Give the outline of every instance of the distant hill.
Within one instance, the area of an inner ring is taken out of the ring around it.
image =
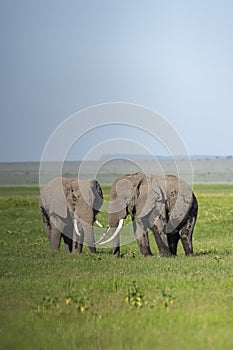
[[[141,154],[105,154],[101,156],[99,160],[101,161],[105,160],[106,161],[114,159],[122,159],[141,160],[152,160],[156,159],[161,160],[168,160],[174,158],[170,156],[156,155],[151,155],[145,154],[147,155]],[[196,160],[198,159],[202,160],[206,159],[229,159],[233,157],[231,155],[227,156],[211,155],[190,155],[191,160]],[[183,156],[176,156],[175,159],[182,159],[185,157]]]
[[[176,160],[168,158],[146,159],[135,159],[129,156],[128,160],[124,154],[124,159],[116,159],[108,158],[97,161],[80,162],[80,161],[65,162],[63,168],[63,176],[69,177],[96,178],[102,183],[106,184],[110,184],[118,177],[126,173],[133,173],[139,171],[160,175],[161,174],[177,174],[177,165],[180,172],[180,176],[189,181],[187,170],[187,161],[181,158]],[[233,156],[226,157],[212,156],[192,156],[193,178],[194,183],[233,183]],[[39,182],[39,162],[23,162],[19,163],[0,163],[0,185],[37,185]],[[56,176],[56,162],[50,164],[50,170],[48,174],[45,174],[45,182]]]
[[[139,160],[151,160],[153,161],[155,157],[151,156],[153,155],[135,154],[105,154],[101,156],[99,160],[102,161],[107,161],[115,159],[122,159]],[[169,157],[158,156],[157,158],[160,159],[168,159]]]

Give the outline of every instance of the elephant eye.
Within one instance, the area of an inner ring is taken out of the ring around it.
[[[72,195],[72,199],[73,201],[77,201],[77,199],[73,193]]]

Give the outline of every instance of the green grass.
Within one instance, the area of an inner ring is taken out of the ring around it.
[[[44,232],[37,204],[38,198],[38,187],[0,187],[0,289],[0,333],[2,349],[146,349],[232,349],[233,305],[233,237],[232,233],[233,215],[233,185],[196,185],[194,189],[199,202],[199,214],[193,238],[195,255],[191,257],[185,257],[180,243],[177,258],[160,258],[152,236],[150,240],[154,256],[146,259],[141,255],[135,242],[122,247],[123,258],[116,259],[111,254],[111,249],[98,248],[98,254],[91,256],[85,247],[83,255],[66,254],[63,249],[52,254],[49,250],[49,244]],[[107,220],[106,213],[100,213],[99,218],[106,226]],[[103,186],[104,196],[108,198],[109,186]],[[104,231],[96,228],[96,235]],[[129,230],[127,225],[123,231]]]
[[[205,195],[209,194],[220,195],[233,195],[233,184],[207,184],[209,185],[203,184],[195,184],[194,187],[195,194],[196,192],[199,194]]]

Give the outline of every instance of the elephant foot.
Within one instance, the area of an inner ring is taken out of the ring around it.
[[[160,250],[159,253],[161,257],[171,257],[172,255],[170,251],[166,250]]]
[[[113,250],[113,255],[116,257],[120,257],[120,247],[115,247]]]
[[[193,251],[192,240],[188,237],[189,238],[185,237],[181,237],[181,240],[185,254],[186,256],[194,254],[193,253]]]
[[[153,254],[151,253],[142,253],[144,257],[153,256]]]
[[[146,234],[144,235],[143,235],[137,238],[137,243],[141,253],[145,256],[151,256],[153,255],[150,249],[148,238],[147,234]]]
[[[192,256],[194,254],[192,249],[191,251],[189,251],[185,252],[185,255],[188,256]]]
[[[88,247],[91,254],[96,254],[96,247],[95,247],[90,246]]]
[[[177,246],[180,238],[179,233],[176,229],[176,231],[167,234],[168,243],[171,255],[176,256],[177,252]]]
[[[73,242],[72,251],[74,253],[78,253],[78,254],[82,253],[83,245],[83,244],[77,242]]]
[[[144,256],[153,256],[153,255],[149,247],[147,246],[139,245],[140,251]]]

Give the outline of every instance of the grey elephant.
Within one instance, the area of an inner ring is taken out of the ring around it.
[[[59,250],[61,239],[63,238],[66,250],[70,252],[77,252],[81,254],[85,235],[86,243],[91,253],[95,253],[96,251],[94,236],[94,230],[93,225],[95,221],[101,226],[96,219],[96,216],[103,202],[103,196],[101,187],[97,180],[82,180],[75,178],[58,177],[52,180],[42,188],[39,200],[39,205],[45,230],[46,233],[50,241],[50,250]]]
[[[131,215],[133,224],[133,228],[136,239],[141,252],[145,256],[152,255],[148,238],[148,228],[152,231],[161,256],[176,255],[178,242],[181,239],[185,254],[188,255],[193,253],[192,236],[198,212],[198,204],[195,196],[188,184],[184,181],[177,177],[172,175],[158,176],[146,174],[139,172],[137,173],[124,175],[115,180],[110,191],[110,201],[108,215],[108,229],[104,235],[108,232],[112,233],[111,237],[105,241],[98,240],[100,245],[113,241],[113,254],[120,255],[120,241],[119,232],[127,215]]]

